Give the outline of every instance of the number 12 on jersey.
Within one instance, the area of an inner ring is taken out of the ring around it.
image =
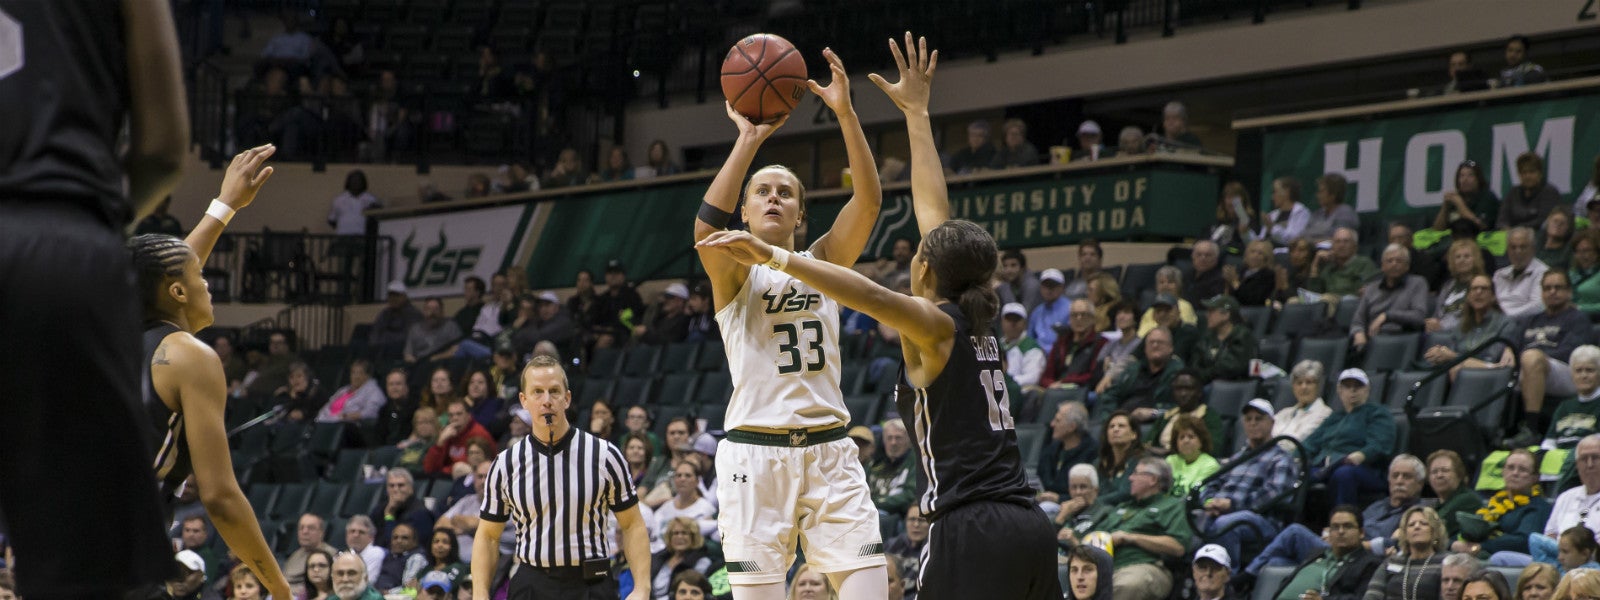
[[[779,356],[777,362],[779,374],[795,374],[804,371],[816,372],[824,370],[826,362],[826,355],[822,344],[823,332],[822,323],[817,320],[800,321],[797,328],[796,323],[778,323],[773,326],[773,337],[782,337],[779,341]],[[802,343],[806,352],[802,353]]]
[[[988,415],[991,428],[995,431],[1014,429],[1014,421],[1009,411],[1009,394],[1003,370],[980,370],[979,375],[980,384],[985,391],[989,405]]]

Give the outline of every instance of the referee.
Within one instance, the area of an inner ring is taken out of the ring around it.
[[[620,598],[610,559],[612,552],[606,531],[607,511],[615,512],[622,531],[623,550],[632,571],[634,586],[628,600],[650,599],[651,559],[647,529],[636,505],[638,500],[624,456],[613,444],[570,426],[565,415],[572,399],[563,366],[552,358],[537,355],[522,371],[521,405],[533,416],[532,433],[501,452],[490,469],[482,495],[480,520],[474,542],[472,569],[473,581],[490,582],[499,561],[499,540],[508,519],[516,522],[515,568],[509,591],[509,600],[574,600]],[[491,585],[474,585],[473,600],[489,600]]]

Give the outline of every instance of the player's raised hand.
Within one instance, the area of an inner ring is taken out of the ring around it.
[[[248,149],[236,155],[226,170],[219,194],[217,199],[235,210],[246,207],[252,202],[262,186],[273,173],[273,166],[262,167],[263,163],[275,153],[276,147],[271,144],[267,144]]]
[[[729,117],[735,124],[739,131],[739,138],[760,142],[766,139],[786,122],[790,114],[786,113],[771,123],[758,124],[734,110],[730,103],[725,102],[725,107]]]
[[[807,80],[807,85],[810,90],[817,95],[837,114],[849,112],[853,110],[849,86],[849,80],[841,60],[830,48],[825,48],[823,54],[829,64],[831,73],[831,81],[827,87],[823,87],[813,79]]]
[[[746,265],[763,264],[772,259],[773,251],[768,244],[746,231],[740,230],[726,230],[713,233],[695,244],[697,248],[720,252],[739,263]]]
[[[937,63],[937,50],[929,51],[925,37],[917,39],[914,45],[912,33],[908,31],[905,35],[905,53],[894,39],[889,39],[889,46],[899,70],[899,81],[891,84],[875,73],[867,75],[869,79],[884,91],[903,112],[927,113],[932,79]]]

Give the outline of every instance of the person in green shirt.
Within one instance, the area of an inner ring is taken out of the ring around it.
[[[1221,467],[1218,461],[1212,455],[1212,440],[1205,425],[1201,420],[1189,415],[1180,415],[1174,420],[1172,430],[1173,452],[1165,457],[1173,472],[1172,496],[1181,498],[1207,478],[1219,471]]]
[[[366,564],[358,554],[348,551],[339,553],[335,558],[332,567],[332,578],[334,594],[329,600],[382,600],[382,595],[371,587],[368,580]]]
[[[1334,231],[1330,249],[1320,250],[1316,253],[1306,285],[1309,290],[1338,297],[1359,295],[1361,288],[1366,282],[1379,274],[1377,266],[1368,258],[1357,253],[1358,235],[1355,230],[1342,227]]]
[[[1365,593],[1368,582],[1383,560],[1363,547],[1362,541],[1364,524],[1359,510],[1355,506],[1343,505],[1334,508],[1327,529],[1327,549],[1302,563],[1297,569],[1271,596],[1276,600],[1359,600]]]
[[[1546,450],[1556,449],[1567,450],[1558,478],[1561,489],[1575,485],[1574,449],[1582,438],[1600,431],[1600,346],[1584,345],[1575,349],[1570,356],[1569,363],[1577,394],[1560,402],[1553,415],[1546,435],[1540,446]]]
[[[1171,468],[1164,459],[1148,456],[1139,460],[1129,479],[1130,499],[1114,507],[1092,526],[1093,531],[1109,533],[1112,542],[1113,568],[1113,600],[1160,600],[1167,597],[1174,582],[1172,574],[1162,565],[1165,559],[1183,557],[1194,536],[1185,515],[1184,501],[1169,494],[1173,482]],[[1076,536],[1066,535],[1066,541],[1072,545],[1080,543]]]
[[[1468,471],[1463,459],[1454,450],[1442,449],[1431,453],[1426,459],[1428,484],[1438,499],[1437,511],[1445,525],[1448,539],[1455,539],[1460,532],[1457,516],[1458,512],[1473,513],[1484,505],[1483,501],[1467,482]]]

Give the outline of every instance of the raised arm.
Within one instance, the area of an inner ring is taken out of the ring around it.
[[[954,324],[951,318],[925,299],[904,295],[880,286],[858,272],[846,267],[789,253],[785,250],[771,246],[745,231],[727,231],[714,234],[696,244],[702,254],[719,253],[735,263],[744,265],[767,264],[799,279],[842,304],[865,313],[899,332],[915,344],[931,347],[950,338],[954,332]],[[772,263],[775,254],[780,257],[778,266]]]
[[[882,200],[882,192],[876,165],[851,99],[848,78],[841,61],[831,49],[824,49],[824,55],[830,65],[831,79],[829,86],[823,87],[814,80],[807,80],[808,87],[834,111],[844,137],[848,162],[852,175],[853,195],[838,215],[829,231],[818,238],[812,246],[813,254],[819,259],[849,267],[859,260],[877,220]]]
[[[932,78],[937,62],[937,51],[929,51],[925,38],[921,38],[914,47],[911,33],[907,31],[905,40],[907,53],[903,53],[895,40],[891,39],[888,44],[899,68],[900,81],[891,85],[878,74],[870,74],[869,79],[879,86],[905,114],[911,153],[912,194],[919,231],[922,236],[949,219],[949,200],[943,169],[934,140],[928,109]]]
[[[128,197],[133,213],[131,222],[136,223],[153,210],[160,200],[168,196],[179,182],[184,154],[189,138],[188,120],[176,32],[170,5],[162,0],[123,0],[123,8],[130,101],[129,114],[131,143],[124,165],[128,179]]]
[[[716,232],[725,230],[727,223],[732,220],[740,197],[743,180],[761,144],[787,120],[787,115],[770,124],[755,124],[732,109],[731,105],[725,105],[728,116],[738,128],[738,135],[728,157],[707,191],[695,223],[694,235],[697,242]],[[718,311],[731,300],[743,284],[746,271],[720,254],[699,252],[713,288],[714,308]]]
[[[219,194],[215,201],[223,204],[231,211],[238,211],[252,202],[262,186],[273,173],[273,168],[269,166],[262,168],[262,164],[275,152],[275,146],[267,144],[246,150],[236,155],[226,170]],[[207,211],[184,240],[198,256],[200,264],[204,265],[226,225],[209,207]],[[231,217],[231,212],[223,211],[223,215]]]

